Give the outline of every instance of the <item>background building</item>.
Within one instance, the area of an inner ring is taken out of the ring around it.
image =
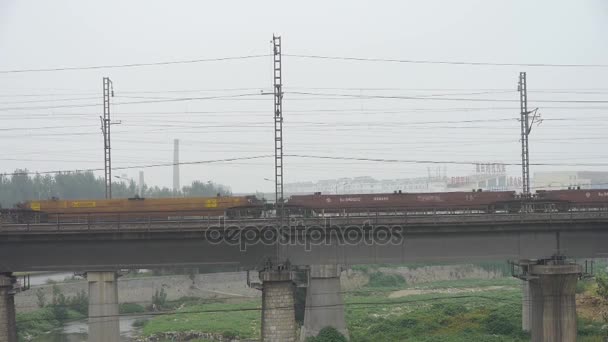
[[[534,189],[548,190],[553,189],[566,189],[569,187],[580,187],[583,189],[591,189],[608,188],[608,172],[598,171],[553,171],[549,172],[534,172],[533,185]]]

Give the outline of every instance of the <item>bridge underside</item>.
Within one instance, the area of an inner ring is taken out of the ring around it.
[[[266,259],[277,257],[277,245],[259,243],[242,246],[226,243],[214,244],[205,239],[201,232],[177,232],[149,233],[115,232],[110,234],[85,234],[20,235],[0,236],[0,272],[19,271],[68,270],[78,271],[105,270],[132,268],[149,268],[173,266],[188,266],[233,265],[235,269],[260,268]],[[363,241],[353,244],[341,242],[334,238],[329,239],[329,243],[317,243],[309,245],[281,245],[278,255],[284,260],[289,259],[293,265],[336,264],[405,263],[415,261],[459,261],[501,259],[530,259],[545,258],[557,253],[576,258],[608,257],[608,231],[597,227],[561,231],[553,229],[538,229],[533,231],[511,230],[493,230],[467,229],[463,227],[459,231],[405,232],[400,243],[370,244]]]

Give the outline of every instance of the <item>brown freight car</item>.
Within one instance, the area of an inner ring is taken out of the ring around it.
[[[573,209],[582,210],[608,210],[608,189],[570,189],[566,190],[536,190],[536,200],[548,203],[553,204],[556,209],[560,211],[565,211]]]
[[[32,201],[24,203],[20,207],[30,209],[33,214],[35,221],[46,222],[80,220],[119,220],[160,219],[195,217],[223,216],[234,217],[240,216],[249,217],[259,217],[263,209],[263,202],[254,196],[218,196],[216,197],[155,198],[104,199],[54,200]]]
[[[515,191],[489,192],[448,192],[426,193],[399,193],[324,195],[317,193],[313,195],[295,195],[290,197],[286,204],[286,208],[292,213],[307,214],[336,213],[397,212],[419,212],[423,213],[434,212],[448,212],[473,211],[492,212],[498,210],[508,210],[509,203],[517,203]]]

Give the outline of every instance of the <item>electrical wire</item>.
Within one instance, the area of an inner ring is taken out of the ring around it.
[[[560,67],[575,68],[579,67],[584,68],[608,68],[608,64],[560,64],[538,63],[507,63],[485,62],[461,61],[447,61],[403,59],[383,58],[373,58],[355,57],[335,56],[313,55],[299,54],[283,54],[283,56],[288,57],[307,59],[332,60],[347,61],[374,62],[404,63],[415,64],[433,64],[456,65],[487,66],[501,66],[546,67]]]
[[[330,96],[350,98],[361,99],[386,99],[409,100],[422,100],[445,101],[460,101],[483,102],[520,102],[519,100],[499,99],[464,98],[452,98],[432,97],[410,96],[391,96],[373,95],[351,94],[329,93],[299,92],[284,92],[287,94],[291,94],[315,96]],[[608,100],[532,100],[529,102],[538,103],[608,103]]]
[[[228,61],[250,59],[265,57],[269,57],[271,54],[261,54],[259,55],[250,55],[240,56],[224,57],[200,59],[184,60],[177,60],[160,62],[140,63],[105,65],[74,67],[41,68],[37,69],[24,69],[0,70],[0,74],[22,73],[39,72],[69,71],[80,70],[108,69],[153,66],[171,65],[180,64],[187,64],[207,62]]]
[[[292,154],[286,154],[283,156],[290,157],[301,158],[318,159],[345,160],[378,162],[389,163],[402,163],[425,164],[447,164],[470,165],[475,165],[479,162],[467,161],[444,160],[440,161],[434,160],[412,160],[390,159],[374,158],[352,157],[338,157],[314,155]],[[531,166],[608,166],[608,163],[530,163]],[[506,165],[517,166],[522,165],[519,163],[500,163]]]
[[[144,101],[120,102],[112,103],[112,105],[121,105],[144,104],[158,103],[187,101],[202,100],[225,99],[233,99],[250,96],[262,96],[267,94],[257,93],[248,93],[244,94],[239,94],[218,96],[198,97],[173,98],[167,99],[150,100]],[[95,107],[102,105],[98,103],[96,104],[88,104],[68,105],[46,106],[20,107],[6,107],[0,108],[0,111],[7,110],[20,110],[43,109],[70,108]]]
[[[173,163],[163,163],[143,165],[112,167],[113,170],[139,169],[179,165],[188,165],[205,164],[246,160],[259,159],[273,157],[273,155],[258,155],[260,156],[241,157],[225,158],[221,159],[209,160],[196,161]],[[27,175],[46,174],[69,173],[101,171],[105,168],[90,168],[86,169],[66,170],[45,171],[8,173],[0,173],[0,176],[14,176]]]

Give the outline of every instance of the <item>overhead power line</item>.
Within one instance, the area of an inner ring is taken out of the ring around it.
[[[315,155],[293,154],[285,154],[286,157],[306,158],[317,159],[344,160],[377,162],[390,163],[402,163],[425,164],[446,164],[469,165],[474,165],[480,163],[477,161],[465,161],[443,160],[412,160],[394,159],[376,158],[354,157],[343,157],[325,156]],[[542,166],[608,166],[608,163],[535,163],[529,165]],[[501,163],[500,164],[515,166],[520,166],[520,163]]]
[[[303,92],[295,92],[286,92],[284,93],[298,95],[321,96],[329,96],[362,99],[389,99],[418,100],[441,101],[460,101],[483,102],[519,102],[519,100],[499,99],[469,98],[455,98],[439,97],[417,96],[382,95],[349,94],[331,93]],[[608,100],[578,100],[534,100],[535,103],[608,103]]]
[[[456,65],[488,66],[501,66],[534,67],[573,67],[596,68],[608,68],[608,64],[561,64],[539,63],[507,63],[485,62],[461,61],[448,61],[426,60],[403,59],[383,58],[372,58],[358,57],[336,56],[312,55],[298,54],[284,54],[284,56],[298,58],[313,59],[351,61],[372,62],[408,63],[411,64],[433,64]]]
[[[160,62],[140,63],[105,65],[86,66],[76,67],[62,67],[50,68],[26,69],[0,70],[0,74],[20,73],[37,72],[71,71],[78,70],[110,69],[115,68],[126,68],[135,67],[156,66],[182,64],[187,64],[207,62],[229,61],[236,60],[251,59],[271,56],[268,54],[262,54],[258,55],[251,55],[227,57],[209,58],[202,59],[182,60],[166,61]]]
[[[252,96],[261,96],[266,95],[261,93],[248,93],[244,94],[222,95],[217,96],[197,97],[170,98],[146,100],[142,101],[120,102],[113,103],[116,105],[149,104],[154,103],[177,102],[186,101],[205,100],[226,99],[232,99],[245,97]],[[102,105],[97,103],[98,104],[81,104],[67,105],[45,106],[19,107],[0,107],[0,111],[5,110],[20,110],[43,109],[72,108],[92,107],[96,107]]]
[[[259,159],[273,157],[273,155],[257,155],[259,156],[226,158],[222,159],[208,160],[174,163],[163,163],[143,165],[138,165],[118,167],[113,167],[113,170],[140,169],[146,168],[161,167],[180,165],[185,165],[206,164],[235,161]],[[88,168],[86,169],[64,170],[22,172],[10,173],[2,173],[0,176],[7,176],[30,175],[43,174],[66,173],[89,172],[105,170],[102,168]]]

